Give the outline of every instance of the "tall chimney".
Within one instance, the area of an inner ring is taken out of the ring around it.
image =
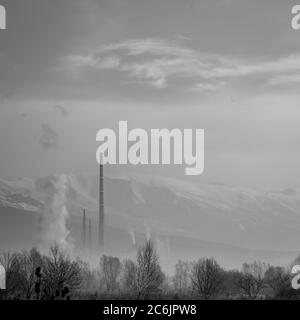
[[[103,166],[103,156],[104,155],[100,154],[99,179],[99,240],[98,246],[99,244],[99,250],[103,252],[104,250],[104,185]]]
[[[91,252],[92,248],[92,231],[91,218],[89,218],[89,249]]]
[[[83,220],[82,229],[83,227],[82,232],[82,238],[83,236],[82,240],[83,250],[85,250],[86,244],[86,213],[84,208],[83,211]]]

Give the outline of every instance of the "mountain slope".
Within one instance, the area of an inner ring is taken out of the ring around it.
[[[124,178],[105,178],[106,230],[106,244],[119,253],[132,251],[136,242],[142,241],[143,235],[154,237],[166,260],[173,258],[196,257],[200,255],[217,255],[228,261],[241,261],[246,258],[256,258],[275,259],[279,262],[293,258],[299,248],[300,228],[300,194],[298,190],[290,189],[275,191],[265,191],[215,184],[195,184],[168,178],[130,175]],[[55,184],[61,176],[53,175],[35,180],[26,179],[15,182],[0,180],[0,213],[1,225],[8,223],[7,212],[12,209],[38,215],[43,212],[45,201],[56,193]],[[96,234],[98,202],[98,177],[94,175],[66,175],[64,181],[64,201],[70,214],[67,223],[72,236],[80,243],[81,235],[81,210],[85,207],[93,222],[93,233]],[[38,232],[30,230],[34,234]]]

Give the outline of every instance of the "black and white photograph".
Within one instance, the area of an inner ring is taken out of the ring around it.
[[[131,307],[118,308],[113,301],[154,301],[151,312],[167,316],[186,315],[193,319],[196,307],[208,300],[230,300],[239,301],[300,300],[300,1],[293,0],[0,0],[0,306],[10,300],[83,300],[110,301],[101,311],[103,319],[119,315],[135,318],[140,310]],[[165,309],[163,301],[170,301]]]

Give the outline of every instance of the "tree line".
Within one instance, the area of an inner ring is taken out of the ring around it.
[[[224,270],[214,258],[201,258],[196,261],[178,261],[175,266],[173,276],[168,276],[162,271],[154,244],[151,240],[147,240],[138,248],[136,258],[122,261],[117,257],[102,255],[96,268],[91,268],[89,264],[79,258],[73,259],[56,245],[51,248],[48,255],[44,255],[34,248],[29,251],[17,252],[0,252],[0,262],[6,270],[6,290],[0,290],[0,299],[49,300],[74,299],[296,299],[300,298],[300,293],[292,288],[291,283],[292,277],[291,268],[300,261],[300,256],[288,267],[275,266],[265,263],[256,261],[243,264],[241,270]]]

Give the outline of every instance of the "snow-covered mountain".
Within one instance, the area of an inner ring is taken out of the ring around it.
[[[295,189],[277,190],[270,191],[236,187],[218,184],[198,184],[162,177],[129,175],[125,177],[105,179],[106,231],[107,242],[113,249],[120,248],[123,252],[130,249],[146,235],[156,239],[165,259],[171,256],[178,258],[197,258],[202,255],[219,256],[223,259],[238,261],[257,258],[279,262],[288,262],[300,248],[300,191]],[[12,229],[15,223],[9,221],[8,212],[19,211],[18,216],[23,214],[22,221],[30,214],[37,219],[43,210],[45,199],[56,191],[54,187],[59,175],[53,175],[34,180],[27,179],[11,182],[0,179],[0,220],[2,228],[7,224]],[[92,219],[96,231],[98,195],[98,176],[86,175],[65,175],[64,184],[66,206],[70,214],[69,227],[74,238],[80,241],[81,214],[84,207]],[[29,232],[34,235],[38,226]]]

